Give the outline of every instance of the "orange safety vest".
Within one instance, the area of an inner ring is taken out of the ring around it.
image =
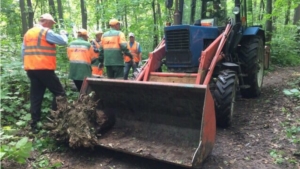
[[[87,46],[83,45],[75,45],[71,44],[67,49],[67,53],[70,63],[80,63],[84,64],[91,65],[92,55],[92,47],[88,48]]]
[[[140,60],[138,51],[139,45],[139,43],[135,41],[134,42],[133,44],[130,48],[130,42],[127,43],[127,47],[131,53],[133,57],[134,62],[139,62]],[[131,60],[129,56],[124,55],[124,62],[129,62]]]
[[[27,70],[55,70],[56,68],[56,48],[55,44],[51,44],[46,41],[46,36],[48,29],[49,28],[34,27],[29,30],[28,30],[24,36],[24,45],[25,49],[24,54],[24,69]]]
[[[92,75],[97,76],[102,76],[103,74],[103,68],[99,68],[97,64],[96,65],[92,64]],[[99,53],[93,51],[93,55],[92,60],[100,58],[99,57]],[[95,40],[93,40],[94,44],[95,44],[97,49],[101,48],[100,47],[101,40],[100,42],[98,42]],[[97,61],[96,63],[98,63]]]

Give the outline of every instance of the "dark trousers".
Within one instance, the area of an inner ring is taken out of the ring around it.
[[[124,77],[124,66],[106,66],[106,70],[107,76],[109,79],[123,79]]]
[[[131,63],[133,62],[125,62],[124,67],[124,80],[127,80],[129,75],[130,70],[132,67],[133,72],[135,72],[137,67],[138,67],[138,62],[133,64]]]
[[[56,99],[57,96],[66,96],[65,92],[59,80],[54,71],[55,70],[28,70],[27,73],[28,78],[29,76],[30,82],[30,109],[32,121],[31,126],[35,127],[37,122],[40,120],[41,114],[41,108],[44,95],[46,88],[48,88],[53,94],[52,106],[52,110],[57,110],[57,106]]]
[[[78,91],[80,92],[83,81],[84,80],[73,80],[74,83]]]

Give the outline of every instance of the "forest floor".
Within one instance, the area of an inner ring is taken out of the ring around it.
[[[256,99],[237,99],[235,106],[235,112],[233,125],[227,129],[217,129],[216,143],[211,154],[204,162],[202,168],[207,169],[276,169],[284,168],[289,169],[300,169],[300,100],[284,94],[283,90],[286,89],[300,88],[300,66],[296,67],[291,67],[283,68],[274,66],[274,70],[267,72],[265,76],[261,96]],[[184,169],[180,167],[152,160],[142,158],[102,148],[95,148],[94,150],[78,149],[68,149],[62,152],[45,152],[44,154],[50,159],[50,163],[55,163],[59,162],[63,165],[58,168],[67,169],[110,169],[114,168],[119,169]],[[33,168],[29,163],[26,165],[18,166],[18,168]],[[3,168],[16,168],[6,164]]]

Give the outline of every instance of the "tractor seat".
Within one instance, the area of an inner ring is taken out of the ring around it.
[[[199,19],[195,21],[194,25],[199,26],[205,26],[209,27],[213,26],[217,26],[217,19],[215,18],[206,18],[204,19]]]

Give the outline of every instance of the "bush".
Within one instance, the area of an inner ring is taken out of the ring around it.
[[[21,164],[23,164],[25,163],[27,158],[30,157],[31,150],[32,148],[32,144],[29,140],[28,137],[19,137],[21,138],[14,136],[14,134],[15,130],[14,130],[9,127],[5,127],[2,129],[1,127],[0,136],[1,149],[0,154],[0,160],[7,159],[15,161]]]
[[[300,47],[300,41],[296,38],[297,36],[298,31],[296,26],[294,25],[276,25],[276,30],[272,36],[272,40],[271,45],[272,48],[271,53],[271,57],[272,63],[283,66],[293,66],[300,65],[300,50],[299,45]]]

